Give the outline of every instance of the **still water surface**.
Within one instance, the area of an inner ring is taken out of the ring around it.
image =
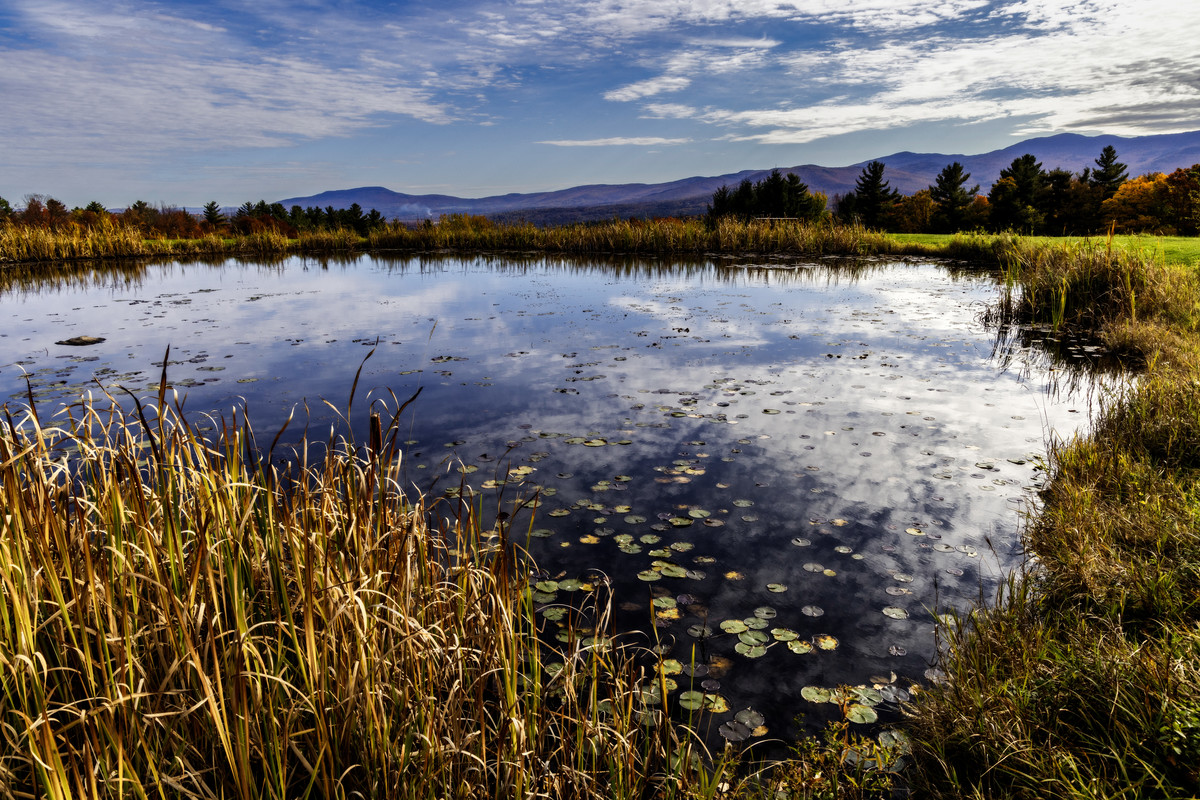
[[[8,290],[0,307],[0,393],[11,402],[24,402],[27,375],[42,413],[99,384],[156,393],[163,354],[170,345],[169,381],[195,414],[245,409],[266,442],[294,409],[318,440],[343,423],[323,399],[345,412],[355,371],[363,366],[351,421],[361,427],[370,403],[421,394],[403,418],[407,477],[416,489],[439,495],[466,485],[483,497],[487,516],[541,487],[540,508],[516,520],[547,580],[605,575],[612,581],[620,625],[664,644],[675,658],[707,664],[695,675],[736,709],[761,710],[772,734],[784,734],[796,712],[820,720],[829,712],[801,699],[802,687],[862,683],[883,674],[921,683],[934,651],[935,612],[967,608],[1019,559],[1018,532],[1049,436],[1068,436],[1087,420],[1089,397],[1059,377],[1074,371],[1038,346],[1054,337],[1033,330],[998,337],[979,317],[1000,292],[994,274],[927,263],[710,261],[688,264],[437,257],[338,261],[293,258],[274,264],[165,264]],[[721,629],[767,620],[765,655]],[[550,607],[576,597],[569,584],[539,596]],[[106,338],[86,348],[55,343],[81,334]]]

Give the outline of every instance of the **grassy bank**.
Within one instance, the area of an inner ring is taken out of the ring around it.
[[[1011,292],[1000,315],[1095,332],[1145,371],[1134,386],[1105,399],[1091,434],[1053,445],[1043,511],[1029,523],[1024,539],[1034,558],[1024,572],[1010,577],[999,599],[946,629],[944,664],[950,682],[923,697],[913,716],[921,793],[933,797],[1103,798],[1194,797],[1200,794],[1200,459],[1200,355],[1197,339],[1200,289],[1193,271],[1137,251],[1026,242],[1012,251],[1006,268]]]
[[[1110,240],[1104,237],[1022,237],[1023,241],[1047,247],[1062,245],[1082,245],[1108,247],[1110,243],[1115,248],[1171,263],[1200,268],[1200,237],[1164,236],[1122,234],[1113,236]],[[891,233],[887,235],[899,243],[899,247],[923,246],[935,249],[946,246],[956,236],[944,234],[913,234]]]

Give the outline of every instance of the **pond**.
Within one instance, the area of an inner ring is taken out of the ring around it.
[[[1001,290],[992,272],[931,263],[716,259],[690,263],[439,256],[338,260],[291,258],[269,264],[181,263],[106,268],[7,283],[0,318],[0,391],[10,403],[24,403],[31,391],[42,414],[99,385],[156,394],[164,354],[170,346],[168,379],[192,414],[247,412],[266,442],[295,411],[285,442],[341,435],[356,371],[362,370],[350,416],[360,442],[371,403],[396,404],[421,391],[403,415],[406,474],[415,490],[450,498],[463,492],[488,519],[541,487],[536,509],[509,522],[528,539],[542,574],[534,576],[547,626],[601,574],[611,583],[618,625],[688,666],[675,681],[722,699],[700,722],[713,730],[741,709],[754,708],[771,736],[788,735],[798,712],[819,723],[836,710],[804,699],[803,689],[897,679],[898,689],[924,682],[935,648],[936,615],[990,598],[1002,571],[1020,561],[1018,531],[1040,479],[1047,440],[1087,425],[1092,383],[1083,370],[1095,349],[1037,329],[990,330],[980,318]],[[104,339],[88,346],[60,344],[79,336]]]

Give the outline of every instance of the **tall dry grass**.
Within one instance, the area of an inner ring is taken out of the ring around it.
[[[364,449],[343,442],[314,464],[300,451],[294,473],[257,461],[253,430],[242,419],[220,424],[216,440],[203,440],[162,394],[157,403],[120,410],[109,397],[83,403],[52,424],[30,409],[7,411],[0,429],[0,586],[0,796],[15,798],[142,797],[353,798],[704,796],[716,783],[712,766],[701,767],[701,748],[656,705],[645,703],[662,677],[643,670],[607,634],[607,598],[601,584],[574,611],[569,644],[551,649],[539,633],[517,529],[482,530],[470,511],[452,514],[401,491],[399,458],[383,428]]]

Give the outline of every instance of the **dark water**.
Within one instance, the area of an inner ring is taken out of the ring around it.
[[[764,713],[771,734],[784,734],[796,712],[820,720],[830,712],[799,697],[805,685],[859,684],[895,671],[900,686],[922,681],[934,651],[935,613],[970,607],[1018,558],[1018,532],[1049,436],[1068,435],[1087,420],[1088,398],[1071,363],[1049,358],[1039,343],[1063,346],[1046,332],[987,330],[979,317],[1000,291],[993,274],[931,264],[717,261],[685,265],[484,258],[363,258],[337,264],[294,258],[272,265],[170,264],[29,283],[4,293],[0,318],[0,393],[11,402],[24,402],[27,373],[42,414],[97,383],[156,393],[163,354],[170,345],[169,380],[193,413],[248,409],[261,440],[269,441],[290,412],[299,415],[284,440],[327,437],[345,412],[355,371],[363,367],[350,421],[360,428],[372,403],[389,408],[421,391],[402,419],[407,475],[415,488],[440,494],[464,484],[487,519],[542,487],[535,519],[518,514],[511,529],[534,532],[529,545],[546,578],[611,579],[622,628],[642,630],[680,660],[704,662],[733,711],[750,706]],[[838,640],[836,649],[798,653],[772,635],[764,656],[746,657],[721,622],[758,619],[805,642]],[[79,348],[54,343],[79,335],[106,337],[102,344]],[[576,598],[570,583],[541,597],[551,605]],[[715,726],[729,713],[701,717]]]

